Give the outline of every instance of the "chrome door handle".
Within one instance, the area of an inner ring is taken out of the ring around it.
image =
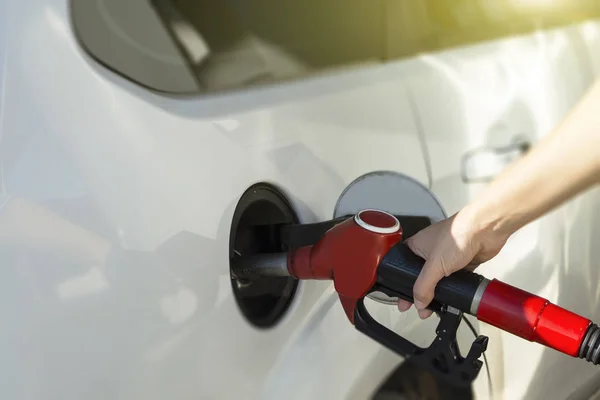
[[[464,183],[470,183],[487,182],[491,180],[516,159],[526,153],[531,147],[530,141],[522,136],[518,136],[509,144],[502,147],[487,147],[485,146],[471,150],[464,154],[461,161],[461,178]]]

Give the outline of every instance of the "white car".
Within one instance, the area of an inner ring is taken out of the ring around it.
[[[230,275],[230,259],[237,255],[286,250],[278,237],[269,234],[276,227],[327,221],[341,214],[339,200],[348,187],[355,192],[352,207],[380,208],[398,215],[427,217],[431,223],[457,212],[498,172],[557,125],[600,73],[600,6],[596,0],[543,1],[329,0],[28,0],[0,1],[0,117],[2,197],[0,216],[0,398],[8,400],[175,399],[571,399],[590,398],[600,390],[600,371],[596,366],[502,332],[470,318],[477,332],[490,338],[484,366],[470,389],[453,389],[356,330],[346,317],[330,281],[296,281],[290,278],[267,278],[241,283]],[[598,190],[590,190],[516,233],[498,257],[479,268],[478,272],[537,294],[593,320],[599,320],[600,203]],[[436,317],[421,322],[414,310],[400,314],[394,306],[373,302],[371,312],[377,320],[418,345],[427,346],[435,336]],[[464,323],[457,333],[463,355],[475,336]],[[376,186],[380,170],[394,174],[393,184]]]

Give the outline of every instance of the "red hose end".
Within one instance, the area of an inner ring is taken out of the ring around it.
[[[581,346],[591,321],[574,313],[550,303],[548,300],[493,279],[488,285],[481,299],[477,314],[479,320],[530,341],[536,342],[566,354],[577,357]]]
[[[537,325],[535,341],[539,343],[574,357],[578,357],[581,344],[590,325],[591,321],[565,309],[550,303],[549,302],[542,312]]]

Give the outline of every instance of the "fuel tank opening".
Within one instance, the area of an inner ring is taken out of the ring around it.
[[[270,253],[279,253],[287,250],[276,231],[282,225],[299,223],[298,218],[292,207],[283,194],[275,186],[265,183],[259,183],[252,186],[244,192],[234,212],[230,234],[230,269],[232,289],[237,303],[240,310],[249,323],[258,328],[269,328],[275,325],[283,316],[289,307],[296,292],[298,282],[295,278],[284,276],[261,277],[252,279],[241,279],[237,277],[232,269],[232,263],[236,257]]]

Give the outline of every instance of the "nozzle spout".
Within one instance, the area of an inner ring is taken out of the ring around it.
[[[259,254],[244,256],[237,256],[231,260],[232,270],[233,274],[239,279],[252,280],[261,277],[289,277],[291,275],[288,269],[288,253],[271,253],[267,254]]]

